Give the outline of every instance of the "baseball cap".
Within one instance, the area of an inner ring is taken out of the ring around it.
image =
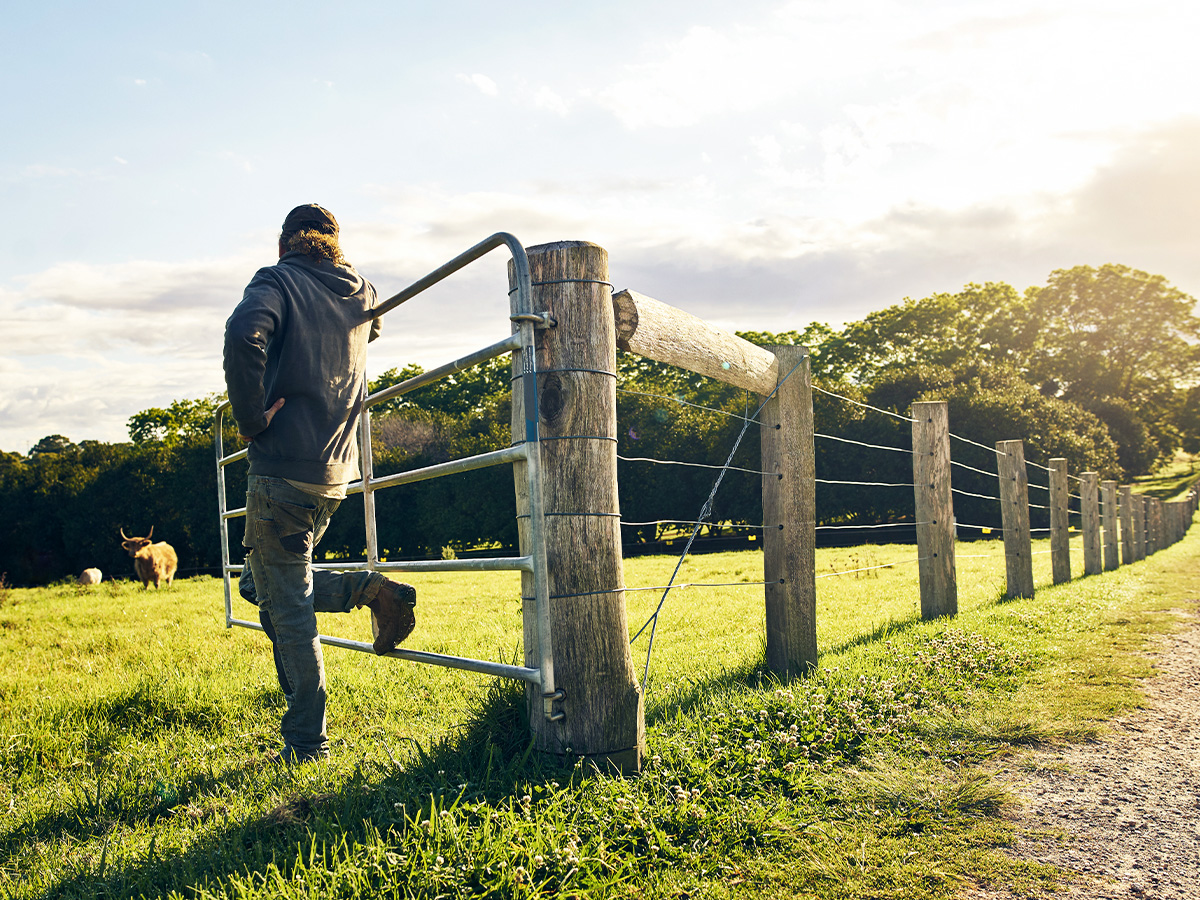
[[[293,208],[285,218],[282,228],[283,234],[292,234],[302,230],[306,227],[312,228],[322,233],[337,235],[339,231],[337,222],[333,215],[322,207],[316,204],[306,204]]]

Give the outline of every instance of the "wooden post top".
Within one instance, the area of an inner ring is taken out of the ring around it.
[[[613,294],[617,345],[620,349],[704,375],[762,395],[768,395],[775,389],[780,374],[778,361],[773,353],[681,310],[634,291],[624,290]]]

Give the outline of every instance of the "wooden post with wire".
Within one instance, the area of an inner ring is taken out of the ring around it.
[[[1085,472],[1080,475],[1080,487],[1085,575],[1099,575],[1103,570],[1098,492],[1098,472]]]
[[[553,722],[543,714],[543,699],[534,685],[527,692],[530,722],[537,750],[562,758],[581,756],[602,771],[638,772],[645,745],[643,697],[631,655],[626,614],[617,487],[615,370],[616,347],[607,250],[589,242],[568,241],[528,247],[535,313],[550,312],[557,325],[536,333],[537,396],[550,605],[556,688],[563,690],[562,719]],[[525,665],[538,666],[538,630],[532,576],[522,573]],[[522,554],[529,555],[526,466],[517,463],[515,470],[518,522]],[[513,391],[513,442],[526,440],[524,392]],[[514,355],[514,377],[522,372],[519,352]],[[509,288],[517,287],[510,263]]]
[[[1149,525],[1148,530],[1151,536],[1150,547],[1147,553],[1154,553],[1162,550],[1165,546],[1163,535],[1162,501],[1156,497],[1148,499],[1149,507]]]
[[[1118,569],[1120,563],[1118,551],[1117,496],[1117,483],[1111,480],[1107,480],[1101,483],[1101,502],[1103,533],[1103,567],[1106,571]]]
[[[1030,530],[1027,469],[1021,439],[996,442],[1006,566],[1006,598],[1033,598],[1034,592],[1031,534]]]
[[[1145,497],[1141,494],[1132,494],[1131,499],[1131,508],[1133,543],[1134,560],[1139,561],[1144,559],[1146,555],[1146,534],[1145,525],[1146,521],[1145,510]]]
[[[1049,479],[1052,578],[1053,584],[1061,584],[1071,581],[1071,572],[1069,534],[1069,507],[1068,462],[1065,458],[1054,458],[1049,461],[1050,474]]]
[[[955,524],[952,500],[948,408],[946,401],[915,402],[912,406],[912,432],[915,511],[922,618],[927,620],[957,614],[958,608],[955,551]]]
[[[1135,561],[1134,549],[1132,485],[1122,485],[1119,489],[1119,515],[1121,538],[1121,564],[1127,565]]]
[[[1157,536],[1155,526],[1155,507],[1156,499],[1151,497],[1144,497],[1145,513],[1145,523],[1144,527],[1145,533],[1145,553],[1148,558],[1160,548],[1157,545]]]
[[[815,562],[815,485],[814,428],[809,351],[804,347],[783,345],[770,347],[778,362],[778,380],[774,395],[765,403],[760,415],[764,535],[763,539],[766,618],[766,655],[768,668],[783,678],[804,675],[817,666]]]

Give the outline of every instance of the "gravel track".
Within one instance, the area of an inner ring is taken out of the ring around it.
[[[1200,623],[1194,609],[1187,612],[1188,628],[1160,639],[1152,654],[1157,674],[1142,683],[1146,705],[1111,721],[1111,731],[1093,741],[1036,751],[1022,758],[1033,766],[1002,775],[1021,802],[1013,816],[1020,838],[1007,852],[1014,858],[1050,863],[1078,874],[1078,878],[1052,896],[1080,900],[1200,900]],[[1006,900],[1027,895],[991,888],[974,888],[965,893],[967,900]]]

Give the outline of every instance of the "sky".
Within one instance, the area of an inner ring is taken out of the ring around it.
[[[0,142],[0,449],[24,453],[44,435],[121,442],[134,412],[224,390],[221,356],[224,323],[256,268],[274,263],[280,223],[290,207],[316,201],[338,216],[345,255],[386,297],[498,230],[511,232],[526,246],[558,240],[592,240],[608,249],[612,281],[734,330],[784,331],[820,321],[836,326],[902,300],[989,281],[1038,286],[1054,269],[1115,262],[1161,275],[1194,297],[1200,292],[1200,98],[1194,64],[1200,5],[1168,0],[921,0],[687,0],[612,0],[591,4],[536,2],[149,3],[49,1],[14,5],[0,22],[3,138]],[[369,375],[412,362],[431,367],[508,336],[505,260],[502,249],[389,314],[369,359]]]

